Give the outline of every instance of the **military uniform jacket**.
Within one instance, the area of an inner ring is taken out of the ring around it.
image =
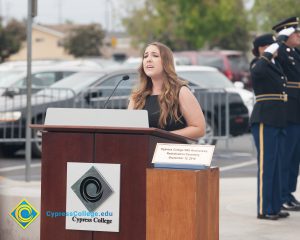
[[[256,96],[266,94],[285,94],[286,88],[286,78],[279,64],[275,64],[270,61],[272,55],[268,56],[268,53],[265,53],[263,57],[254,59],[251,63],[250,68],[251,75],[252,79],[253,89]],[[287,103],[281,100],[267,100],[265,101],[256,101],[253,111],[250,118],[250,123],[263,123],[275,127],[285,127],[287,123],[286,114],[286,109]]]
[[[287,90],[288,98],[287,117],[289,122],[296,123],[300,124],[300,50],[293,48],[291,48],[284,44],[282,44],[278,51],[278,55],[277,59],[281,66],[287,78]]]

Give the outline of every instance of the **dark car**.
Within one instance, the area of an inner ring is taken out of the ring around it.
[[[249,64],[248,60],[246,56],[243,52],[239,51],[229,50],[212,50],[210,51],[194,51],[176,52],[175,55],[178,56],[187,56],[190,60],[191,64],[195,65],[199,65],[215,67],[225,75],[229,79],[233,82],[238,82],[236,81],[242,82],[247,89],[252,89],[252,86],[249,69]]]
[[[76,73],[52,85],[48,88],[40,91],[32,96],[32,123],[43,123],[47,107],[66,107],[89,108],[103,108],[105,103],[116,85],[120,83],[114,94],[108,102],[107,108],[114,108],[121,109],[127,108],[129,95],[133,86],[136,82],[138,76],[136,69],[123,69],[119,70],[101,71]],[[180,77],[184,78],[190,81],[191,86],[202,107],[207,120],[207,139],[215,140],[227,133],[234,136],[247,132],[248,120],[248,111],[239,94],[234,92],[228,92],[223,88],[201,86],[201,74],[207,78],[204,70],[197,73],[198,75],[195,80],[188,76],[190,72],[186,67],[182,68],[178,67],[177,71]],[[24,145],[26,116],[26,96],[19,95],[12,98],[2,97],[0,104],[0,142],[5,143],[5,148],[11,153]],[[41,152],[41,134],[37,131],[33,131],[33,153],[38,156]],[[208,71],[221,75],[217,70],[207,67]],[[131,77],[126,81],[122,81],[124,75]]]

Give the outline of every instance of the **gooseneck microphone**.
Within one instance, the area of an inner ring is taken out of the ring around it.
[[[129,80],[130,77],[128,75],[124,75],[122,78],[117,84],[110,95],[109,96],[107,100],[105,102],[103,106],[104,110],[106,108],[107,104],[117,88],[122,81],[126,81]]]

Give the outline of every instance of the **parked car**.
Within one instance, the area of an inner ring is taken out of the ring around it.
[[[74,67],[78,66],[83,67],[93,67],[97,69],[103,69],[108,68],[119,67],[120,63],[112,59],[108,59],[99,57],[88,57],[86,58],[79,58],[67,60],[58,59],[32,60],[31,65],[34,67],[38,67],[59,66]],[[10,61],[4,62],[0,64],[0,71],[3,70],[8,70],[25,69],[27,66],[27,61],[21,60],[19,61]]]
[[[89,103],[88,98],[84,98],[84,96],[80,93],[98,82],[104,81],[107,78],[114,78],[121,77],[124,72],[123,70],[120,74],[114,71],[109,72],[101,71],[82,71],[69,76],[64,79],[53,84],[49,87],[38,92],[32,95],[31,101],[32,109],[32,123],[41,124],[44,120],[46,111],[48,107],[89,107]],[[2,150],[4,154],[8,155],[12,154],[24,146],[26,119],[27,114],[26,103],[26,95],[20,95],[4,96],[0,97],[0,140]],[[33,141],[32,148],[33,155],[40,156],[41,152],[41,134],[37,131],[33,131],[32,137],[37,140]]]
[[[251,91],[241,88],[236,87],[227,77],[217,71],[216,68],[211,67],[197,66],[179,66],[175,68],[179,75],[189,81],[191,86],[195,85],[196,86],[205,89],[224,89],[228,92],[235,93],[239,94],[244,104],[248,110],[248,114],[250,117],[254,104],[254,95]]]
[[[98,71],[92,71],[76,73],[55,83],[48,88],[40,91],[32,96],[32,123],[43,123],[47,107],[67,107],[90,108],[103,108],[114,87],[119,83],[119,86],[108,103],[106,108],[116,108],[123,109],[127,108],[128,102],[128,97],[138,77],[136,69],[119,69],[121,70]],[[247,108],[244,104],[240,96],[237,92],[229,92],[225,89],[234,85],[215,69],[210,67],[182,66],[178,66],[177,71],[179,76],[189,81],[194,90],[195,95],[199,100],[206,117],[208,129],[207,133],[211,135],[210,140],[214,136],[224,136],[226,133],[226,109],[225,104],[227,100],[229,105],[228,114],[229,134],[235,136],[247,132],[249,115]],[[0,113],[0,139],[21,138],[25,138],[26,106],[26,97],[22,95],[11,97],[0,101],[0,111],[6,119],[1,119]],[[35,155],[39,155],[41,151],[41,146],[40,141],[34,141],[32,149]],[[33,131],[33,139],[39,139],[40,135],[38,131]],[[122,81],[123,75],[128,75],[130,80]],[[222,83],[216,79],[222,79],[220,76],[228,80]],[[6,142],[5,145],[12,145],[12,142]],[[14,151],[18,148],[6,148]],[[22,147],[19,141],[18,147]]]
[[[137,68],[141,65],[142,59],[141,57],[129,57],[123,62],[121,66],[125,68]],[[189,58],[184,56],[176,56],[178,57],[174,57],[174,61],[175,65],[192,65]]]
[[[90,57],[88,58],[79,58],[71,60],[67,60],[61,61],[56,64],[59,66],[67,66],[72,67],[70,66],[76,67],[74,66],[89,67],[93,67],[93,68],[101,70],[102,69],[112,68],[116,68],[120,67],[121,64],[118,62],[112,59],[108,59],[97,57]]]
[[[81,71],[90,70],[101,70],[111,68],[115,68],[120,67],[120,64],[115,61],[109,59],[97,58],[82,58],[84,59],[62,60],[36,60],[32,61],[32,91],[35,92],[41,88],[45,88],[58,81],[72,74]],[[27,61],[8,61],[0,64],[0,96],[4,92],[8,93],[8,95],[15,94],[21,94],[25,91],[19,91],[23,88],[26,88],[27,68]]]
[[[46,66],[40,67],[41,66],[36,66],[32,68],[32,93],[39,91],[41,88],[45,88],[51,85],[60,80],[80,71],[89,71],[95,69],[95,67],[72,66],[68,66],[60,65],[55,64],[55,65]],[[26,93],[27,79],[27,71],[25,67],[21,67],[8,70],[0,69],[0,95],[7,95],[9,96],[22,94]]]
[[[20,68],[18,69],[23,69],[27,67],[27,61],[23,60],[19,60],[17,61],[7,61],[0,64],[0,70],[14,70]],[[32,60],[31,64],[33,65],[31,66],[41,66],[39,67],[53,65],[58,63],[62,61],[63,60],[48,59],[50,60],[44,59],[46,60]]]
[[[211,66],[216,68],[220,71],[229,79],[233,82],[242,82],[247,89],[252,89],[252,86],[249,69],[249,64],[248,60],[246,56],[243,52],[239,51],[227,50],[214,50],[210,51],[194,51],[176,52],[175,55],[178,56],[183,56],[188,57],[193,65]]]

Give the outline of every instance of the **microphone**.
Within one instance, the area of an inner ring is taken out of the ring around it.
[[[106,108],[107,104],[117,88],[122,81],[126,81],[129,80],[130,77],[128,75],[124,75],[122,78],[117,84],[110,95],[109,96],[107,100],[105,102],[103,106],[104,110]]]

